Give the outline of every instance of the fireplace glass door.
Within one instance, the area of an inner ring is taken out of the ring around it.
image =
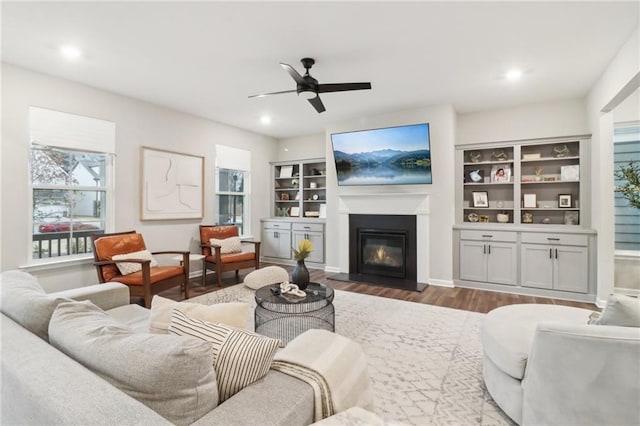
[[[358,273],[371,274],[393,277],[404,278],[406,273],[406,232],[397,232],[380,230],[367,229],[358,231]]]

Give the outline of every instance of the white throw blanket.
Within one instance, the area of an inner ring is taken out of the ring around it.
[[[334,414],[355,406],[370,409],[372,405],[372,396],[367,369],[367,360],[360,346],[346,337],[323,330],[312,329],[304,333],[293,340],[283,349],[275,355],[271,368],[290,375],[304,381],[313,387],[315,399],[315,422]]]

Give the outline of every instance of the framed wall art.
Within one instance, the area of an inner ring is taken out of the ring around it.
[[[147,220],[203,219],[204,206],[204,157],[146,147],[141,147],[140,160],[141,168],[140,175],[141,187],[140,220]]]

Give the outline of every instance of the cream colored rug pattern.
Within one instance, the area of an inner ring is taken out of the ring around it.
[[[336,291],[334,302],[336,313],[336,332],[360,343],[368,358],[370,376],[374,394],[375,411],[390,425],[508,425],[514,424],[496,406],[484,387],[482,379],[480,329],[483,314],[341,291]],[[252,290],[239,284],[225,289],[193,298],[192,302],[210,304],[233,301],[243,301],[255,306]],[[250,309],[249,328],[253,330],[253,309]]]

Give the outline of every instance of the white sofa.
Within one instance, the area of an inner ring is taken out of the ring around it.
[[[571,307],[552,305],[521,304],[501,307],[489,312],[484,320],[482,328],[483,358],[483,376],[486,387],[493,399],[508,416],[520,425],[610,425],[615,426],[638,425],[640,421],[640,327],[587,324],[592,311]]]
[[[100,284],[52,294],[32,291],[39,288],[34,278],[27,274],[16,271],[8,271],[0,274],[0,289],[2,293],[1,336],[1,392],[0,425],[74,424],[79,425],[152,425],[172,424],[167,419],[112,384],[106,379],[49,344],[47,334],[50,317],[58,302],[73,300],[90,300],[115,319],[136,330],[148,330],[149,310],[136,305],[130,305],[128,287],[118,283]],[[314,403],[313,389],[307,383],[272,369],[265,377],[243,389],[195,421],[194,425],[307,425],[313,423]],[[164,393],[159,387],[158,394]]]

